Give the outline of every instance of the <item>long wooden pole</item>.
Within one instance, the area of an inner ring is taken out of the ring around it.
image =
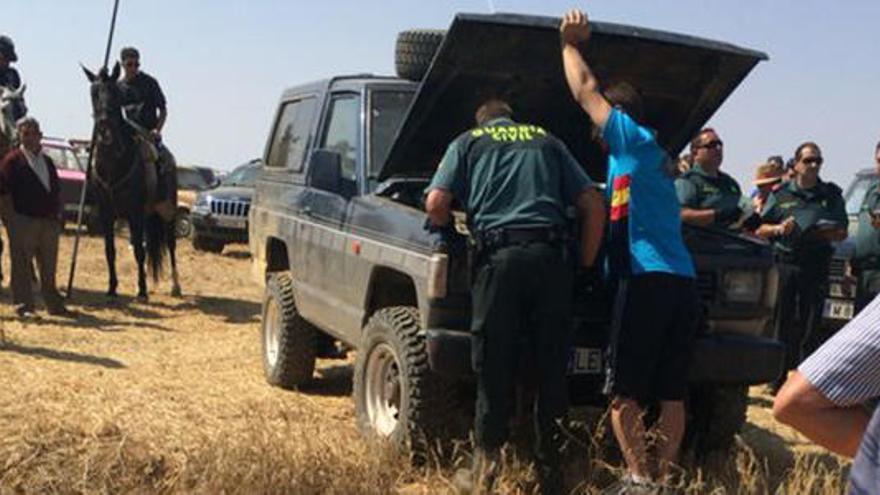
[[[88,158],[86,167],[85,178],[81,192],[78,208],[74,244],[66,294],[67,298],[71,297],[73,289],[73,283],[76,266],[85,202],[93,164],[96,139],[97,127],[93,123],[93,131],[90,141]],[[117,17],[120,0],[114,0],[114,5],[102,69],[106,72],[108,68],[113,39],[115,31]]]

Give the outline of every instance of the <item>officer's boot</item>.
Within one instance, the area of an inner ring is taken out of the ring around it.
[[[491,493],[494,482],[500,471],[500,456],[498,450],[485,450],[481,448],[477,448],[474,453],[472,459],[472,463],[470,468],[461,468],[456,471],[453,482],[459,494],[487,494]]]

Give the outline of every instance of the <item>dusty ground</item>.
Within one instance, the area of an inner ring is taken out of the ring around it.
[[[106,285],[102,245],[98,238],[86,238],[82,245],[75,292],[68,306],[78,314],[72,320],[43,316],[41,320],[23,323],[15,319],[8,297],[8,255],[4,254],[4,291],[0,299],[0,323],[4,335],[0,350],[0,492],[26,493],[43,492],[170,492],[384,493],[388,492],[429,493],[448,491],[449,469],[437,467],[415,472],[381,448],[361,441],[354,428],[349,364],[337,361],[319,362],[319,380],[305,392],[289,392],[269,387],[263,379],[258,338],[261,291],[249,278],[249,261],[243,247],[228,247],[223,255],[196,253],[186,241],[178,251],[184,298],[170,298],[167,282],[152,287],[149,303],[134,301],[134,263],[123,239],[117,239],[121,298],[111,303],[103,295]],[[757,388],[753,389],[748,423],[742,438],[746,447],[728,463],[750,462],[739,487],[727,489],[735,494],[767,491],[832,493],[840,490],[840,468],[836,459],[817,450],[792,431],[774,423],[769,413],[770,397]],[[73,237],[62,238],[58,281],[66,281]],[[712,492],[708,484],[692,493],[726,493],[721,487]],[[529,485],[512,483],[518,489]]]

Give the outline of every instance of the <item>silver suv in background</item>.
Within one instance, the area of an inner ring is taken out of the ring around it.
[[[217,188],[202,192],[197,196],[193,205],[191,216],[193,228],[193,245],[195,249],[217,253],[221,253],[226,243],[248,243],[248,218],[255,181],[261,169],[261,160],[255,159],[237,167],[225,178]]]

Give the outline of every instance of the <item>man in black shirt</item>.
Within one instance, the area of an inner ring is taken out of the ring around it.
[[[139,51],[131,46],[121,49],[121,58],[123,69],[123,76],[119,83],[126,112],[126,116],[152,134],[158,144],[161,138],[161,131],[165,123],[167,116],[166,100],[157,80],[148,74],[140,70]]]
[[[123,75],[118,83],[122,96],[122,102],[126,116],[136,129],[138,135],[149,145],[141,147],[145,164],[154,164],[145,168],[147,185],[148,201],[156,204],[156,209],[167,222],[173,219],[176,209],[176,184],[175,161],[169,150],[163,145],[161,132],[167,117],[166,99],[157,80],[148,74],[140,70],[139,53],[136,48],[126,47],[121,50],[120,56],[123,68]]]

